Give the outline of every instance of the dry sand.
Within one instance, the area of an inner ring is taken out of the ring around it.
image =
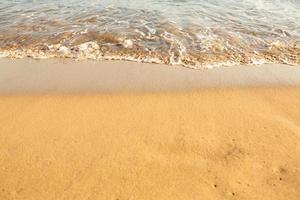
[[[241,68],[223,68],[206,71],[192,71],[200,76],[195,76],[187,69],[180,69],[181,73],[174,72],[175,69],[155,65],[146,72],[153,73],[152,69],[161,70],[162,74],[147,79],[139,78],[142,72],[130,63],[108,64],[118,74],[114,85],[106,91],[115,93],[102,93],[109,82],[90,82],[87,74],[75,72],[82,75],[80,79],[75,79],[61,67],[70,67],[70,64],[55,64],[39,69],[22,61],[7,61],[0,61],[0,84],[0,177],[0,199],[105,199],[118,200],[145,199],[233,199],[296,200],[300,199],[300,91],[295,74],[299,73],[300,68],[278,66],[255,68],[245,68],[246,73],[240,78],[236,74],[243,74]],[[186,87],[170,87],[168,93],[168,85],[158,88],[150,84],[152,80],[160,80],[164,75],[168,83],[181,81]],[[121,76],[126,76],[126,68],[132,69],[129,84],[124,83],[124,93],[115,92],[122,91]],[[45,81],[41,77],[36,78],[38,84],[34,88],[32,72],[49,78]],[[220,80],[215,78],[225,73],[227,78]],[[271,70],[266,77],[262,75],[265,70]],[[65,79],[50,76],[56,73]],[[23,63],[23,68],[16,67],[18,62]],[[143,69],[151,66],[139,64]],[[55,72],[46,71],[52,66]],[[144,86],[133,86],[139,82]],[[104,71],[102,77],[110,74]]]

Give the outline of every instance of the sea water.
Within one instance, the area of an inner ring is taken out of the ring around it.
[[[225,65],[275,63],[300,64],[300,0],[295,0],[0,0],[0,56],[17,58],[30,57],[39,59],[46,58],[95,59],[114,59],[179,65],[196,68]]]

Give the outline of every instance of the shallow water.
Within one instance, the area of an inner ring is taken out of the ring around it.
[[[300,64],[300,2],[295,0],[156,0],[20,0],[1,0],[0,5],[0,56],[5,57],[13,57],[20,58],[24,57],[45,58],[60,57],[78,59],[119,59],[170,64],[176,64],[196,68],[224,65],[274,63]]]

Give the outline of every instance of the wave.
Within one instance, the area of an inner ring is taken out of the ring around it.
[[[6,57],[19,58],[30,57],[38,59],[52,58],[91,59],[115,59],[159,63],[197,68],[225,65],[231,65],[273,63],[300,64],[300,15],[297,11],[299,7],[298,2],[291,0],[262,0],[258,1],[246,0],[237,2],[232,0],[217,0],[197,1],[193,0],[177,1],[173,0],[163,1],[158,0],[126,1],[88,0],[83,2],[76,0],[61,1],[53,0],[43,1],[39,4],[34,4],[34,1],[23,0],[19,3],[7,1],[0,3],[0,57]]]

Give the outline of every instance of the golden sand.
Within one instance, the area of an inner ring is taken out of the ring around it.
[[[152,199],[221,199],[255,199],[274,200],[281,199],[300,200],[300,88],[295,87],[285,88],[271,88],[210,89],[191,92],[132,94],[74,95],[4,96],[0,97],[0,199],[44,199],[109,199],[113,200]]]

